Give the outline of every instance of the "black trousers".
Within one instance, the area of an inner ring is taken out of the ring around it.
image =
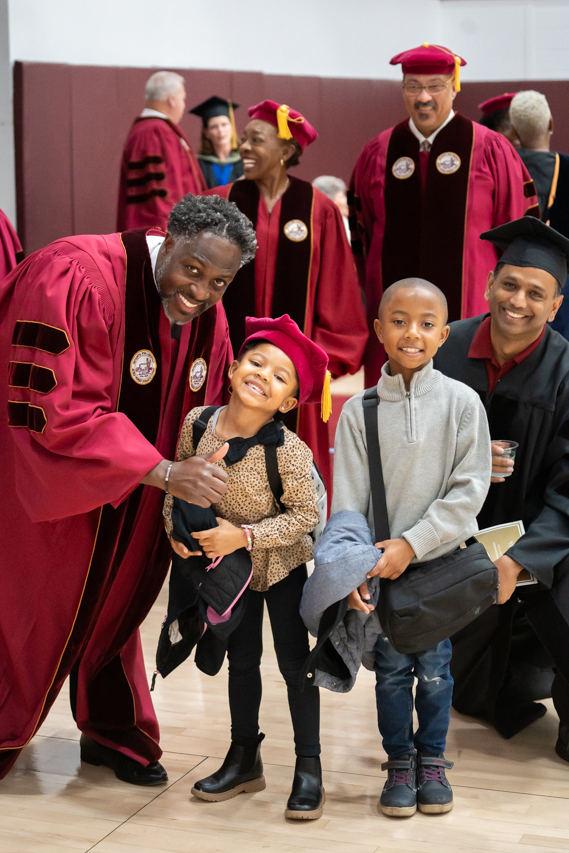
[[[259,734],[259,713],[262,691],[260,667],[262,652],[262,631],[264,604],[266,602],[270,620],[278,666],[287,686],[288,700],[293,729],[296,755],[315,756],[320,755],[319,729],[320,707],[318,687],[308,687],[302,693],[299,688],[300,672],[309,652],[308,633],[300,616],[299,608],[303,587],[307,577],[306,565],[302,564],[291,572],[286,578],[273,585],[265,592],[251,591],[246,611],[240,624],[230,636],[228,647],[229,677],[229,697],[232,741],[245,746],[257,744]]]

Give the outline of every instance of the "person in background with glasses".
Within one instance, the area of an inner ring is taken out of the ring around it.
[[[494,246],[479,242],[479,233],[525,215],[540,215],[532,179],[510,142],[501,135],[453,111],[453,104],[460,87],[460,68],[467,62],[443,46],[425,44],[394,56],[390,64],[403,66],[403,99],[409,118],[381,133],[364,147],[353,172],[350,194],[353,217],[352,245],[365,294],[370,328],[376,315],[383,290],[397,280],[418,276],[433,282],[444,292],[448,302],[450,321],[484,312],[484,280],[488,269],[495,267],[497,256]],[[386,354],[376,337],[371,335],[365,357],[366,387],[375,381]]]

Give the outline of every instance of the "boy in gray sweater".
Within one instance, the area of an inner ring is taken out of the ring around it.
[[[401,280],[385,290],[374,329],[388,356],[378,383],[378,427],[391,539],[375,544],[384,552],[370,575],[395,580],[413,563],[429,561],[452,551],[478,530],[476,519],[490,486],[491,466],[490,438],[485,411],[475,391],[433,369],[432,357],[448,336],[446,296],[432,283],[416,278]],[[444,772],[453,765],[443,758],[450,715],[453,680],[450,674],[451,643],[448,639],[428,650],[413,655],[397,653],[383,634],[375,645],[376,696],[379,728],[388,760],[382,767],[389,772],[380,800],[381,812],[392,817],[408,817],[418,809],[429,814],[451,811],[453,804],[452,791]],[[332,513],[349,509],[366,515],[374,539],[367,449],[361,392],[346,402],[336,432]],[[349,607],[370,613],[366,583],[350,594]],[[419,725],[413,733],[413,678],[417,678],[415,704]]]

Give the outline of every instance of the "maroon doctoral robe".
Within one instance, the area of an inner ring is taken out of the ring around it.
[[[41,724],[68,674],[72,673],[72,705],[80,730],[145,765],[160,758],[159,732],[147,684],[138,631],[165,578],[171,553],[162,522],[163,491],[138,483],[163,458],[173,459],[181,421],[192,406],[223,403],[226,371],[232,356],[224,311],[220,303],[180,329],[179,341],[173,338],[155,286],[144,230],[101,236],[80,236],[59,240],[33,254],[0,284],[0,362],[2,366],[0,438],[2,477],[0,529],[0,775],[6,773]]]
[[[0,281],[23,259],[23,251],[18,237],[8,217],[0,209]]]
[[[255,225],[258,247],[255,260],[241,269],[235,278],[232,293],[228,290],[224,298],[233,349],[237,353],[245,338],[245,316],[276,317],[288,312],[308,337],[324,349],[329,358],[329,369],[334,377],[358,371],[368,335],[356,273],[340,212],[333,202],[305,181],[290,177],[290,185],[269,214],[267,206],[254,181],[244,180],[210,190],[207,195],[217,194],[236,203]],[[328,486],[331,491],[330,440],[328,425],[322,422],[318,404],[304,404],[288,424],[309,446]]]
[[[350,190],[352,243],[365,293],[369,328],[376,317],[383,290],[396,281],[408,277],[420,277],[430,280],[443,290],[448,300],[450,321],[473,316],[487,310],[484,296],[487,274],[497,263],[497,251],[492,245],[479,239],[480,233],[527,214],[540,216],[533,181],[511,143],[501,135],[456,113],[451,121],[437,133],[429,153],[420,151],[419,139],[410,131],[408,119],[371,140],[364,148],[355,166]],[[365,356],[366,388],[377,382],[384,359],[383,347],[372,333]]]
[[[199,194],[207,188],[200,166],[181,128],[171,120],[155,117],[138,117],[131,128],[124,149],[121,167],[117,227],[117,231],[153,227],[166,229],[168,215],[173,206],[188,193]]]

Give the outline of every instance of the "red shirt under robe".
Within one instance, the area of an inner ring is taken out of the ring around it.
[[[500,365],[496,359],[493,351],[491,337],[491,319],[489,315],[483,320],[475,334],[469,349],[468,358],[484,359],[488,377],[488,395],[492,394],[500,380],[516,366],[526,358],[538,347],[545,333],[545,325],[537,339],[520,353]]]

